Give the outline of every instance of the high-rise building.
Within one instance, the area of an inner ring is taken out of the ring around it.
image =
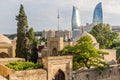
[[[102,7],[102,3],[101,2],[97,4],[94,10],[93,19],[93,24],[98,24],[103,22],[103,14]]]
[[[80,17],[79,12],[77,7],[73,6],[72,17],[71,23],[72,25],[72,30],[77,29],[81,26],[80,19]]]

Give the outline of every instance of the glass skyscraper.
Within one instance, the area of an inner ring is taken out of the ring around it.
[[[79,13],[78,8],[77,9],[74,5],[73,7],[72,16],[71,25],[72,23],[72,30],[77,29],[78,29],[78,26],[79,28],[81,24],[80,21],[80,17]]]
[[[93,24],[96,24],[104,22],[103,21],[103,16],[102,7],[102,3],[101,2],[97,4],[94,10],[93,19]]]
[[[81,25],[80,20],[80,15],[77,7],[73,6],[72,17],[71,23],[72,25],[72,39],[74,39],[79,35],[81,34],[81,30],[79,29]]]

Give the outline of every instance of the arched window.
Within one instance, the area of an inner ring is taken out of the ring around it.
[[[60,68],[55,75],[53,80],[65,80],[65,74],[64,73]]]
[[[6,58],[10,56],[6,53],[4,52],[3,52],[0,53],[0,58]]]

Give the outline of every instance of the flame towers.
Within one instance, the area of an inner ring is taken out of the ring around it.
[[[80,17],[79,12],[77,7],[73,6],[72,17],[71,23],[72,25],[72,39],[75,39],[77,36],[81,34],[80,28],[81,24],[80,21]]]
[[[79,13],[78,8],[77,9],[74,5],[73,7],[72,16],[71,24],[72,22],[72,30],[77,29],[79,28],[81,24],[80,21],[80,17]]]
[[[103,21],[103,16],[102,7],[102,3],[101,2],[97,4],[94,10],[93,19],[93,24],[96,24],[104,22]]]

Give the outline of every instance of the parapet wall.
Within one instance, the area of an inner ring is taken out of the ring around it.
[[[120,80],[120,65],[114,65],[116,66],[112,66],[106,69],[105,71],[101,72],[100,72],[95,69],[83,70],[73,71],[73,80]]]
[[[5,66],[1,64],[0,65],[0,75],[5,76],[3,77],[8,77],[8,75],[12,73],[13,71],[14,73],[14,71]]]
[[[0,58],[0,64],[6,65],[7,64],[11,62],[21,61],[25,61],[25,59],[21,58]]]
[[[42,69],[36,69],[32,70],[28,70],[18,71],[14,71],[16,72],[9,75],[9,80],[47,80],[47,74],[46,70]]]

